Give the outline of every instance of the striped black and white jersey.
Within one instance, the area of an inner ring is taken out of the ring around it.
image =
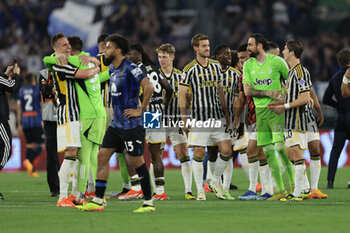
[[[167,107],[166,105],[164,109],[163,120],[165,125],[169,125],[167,124],[172,121],[176,122],[181,120],[181,115],[180,111],[178,98],[179,90],[179,84],[181,80],[181,78],[182,72],[179,70],[175,68],[174,67],[171,73],[172,74],[165,74],[160,68],[159,70],[159,74],[162,78],[167,80],[173,90],[173,95]]]
[[[160,80],[164,79],[163,78],[163,77],[159,75],[158,70],[149,65],[145,65],[142,63],[138,63],[138,65],[141,69],[147,76],[154,88],[154,91],[151,99],[149,104],[146,109],[146,111],[155,112],[161,112],[163,115],[163,88],[160,83]]]
[[[305,105],[305,110],[307,117],[307,131],[317,133],[319,132],[317,121],[315,116],[313,112],[313,110],[310,104],[309,103]],[[308,84],[311,90],[312,87],[312,84],[311,77],[308,81]]]
[[[215,119],[220,119],[224,117],[222,108],[220,104],[217,85],[222,81],[222,76],[221,67],[218,61],[210,59],[208,59],[208,63],[206,67],[202,66],[196,59],[184,67],[180,85],[188,86],[190,91],[192,95],[191,112],[191,118],[194,119],[203,121],[214,118]]]
[[[57,119],[58,119],[57,124],[59,126],[72,121],[79,121],[79,108],[78,99],[74,82],[75,82],[74,77],[75,74],[78,69],[72,65],[68,64],[68,65],[61,66],[57,65],[53,65],[52,67],[54,74],[54,82],[55,86],[58,96]]]
[[[107,107],[109,107],[111,98],[109,84],[109,80],[105,81],[106,82],[101,83],[101,94],[104,106]],[[101,73],[105,71],[110,67],[106,65],[105,64],[105,55],[104,53],[100,53],[96,55],[96,57],[100,62],[100,71]]]
[[[299,64],[289,71],[289,75],[286,84],[287,90],[285,103],[289,103],[295,101],[299,97],[301,93],[306,91],[310,91],[310,75],[307,69],[299,63]],[[292,108],[285,111],[285,128],[299,131],[303,132],[307,132],[307,115],[305,110],[305,106],[301,106],[296,108]]]
[[[227,69],[222,71],[223,76],[222,79],[222,84],[224,91],[226,103],[230,117],[231,123],[234,119],[234,99],[239,93],[239,82],[240,72],[236,69],[230,66]]]

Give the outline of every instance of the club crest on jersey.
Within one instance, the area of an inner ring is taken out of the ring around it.
[[[163,115],[159,112],[144,112],[143,116],[144,124],[144,128],[147,129],[160,129],[161,127],[161,115]]]
[[[305,80],[303,79],[302,78],[299,82],[301,86],[304,86],[305,84]]]
[[[272,84],[272,80],[271,78],[265,79],[260,80],[256,78],[255,83],[254,81],[254,85],[257,85],[255,86],[260,85],[268,85],[268,86]]]

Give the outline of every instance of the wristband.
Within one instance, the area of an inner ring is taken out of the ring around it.
[[[291,104],[287,103],[285,104],[284,105],[284,106],[286,110],[290,109],[290,105]]]
[[[343,81],[341,81],[345,84],[349,84],[349,80],[346,76],[345,78],[345,74],[343,77]]]

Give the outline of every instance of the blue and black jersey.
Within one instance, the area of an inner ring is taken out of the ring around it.
[[[25,128],[32,128],[41,127],[42,116],[41,109],[41,98],[40,91],[38,86],[29,85],[25,85],[19,90],[18,101],[20,103],[22,112],[22,118],[21,116],[22,122],[22,127]]]
[[[142,79],[146,77],[146,74],[135,64],[128,60],[124,59],[119,67],[114,67],[112,63],[109,68],[110,78],[110,87],[111,97],[114,115],[112,122],[110,124],[111,127],[119,129],[131,129],[135,128],[139,126],[143,126],[142,116],[138,117],[128,118],[123,115],[126,109],[135,109],[140,108],[139,94],[140,92],[140,86]]]

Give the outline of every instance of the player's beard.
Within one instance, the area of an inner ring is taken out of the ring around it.
[[[250,52],[249,55],[251,57],[257,57],[259,55],[259,51],[257,50],[253,51],[247,50]]]
[[[109,58],[105,57],[104,62],[105,64],[103,65],[109,66],[112,62],[114,60],[115,56],[110,56]]]

